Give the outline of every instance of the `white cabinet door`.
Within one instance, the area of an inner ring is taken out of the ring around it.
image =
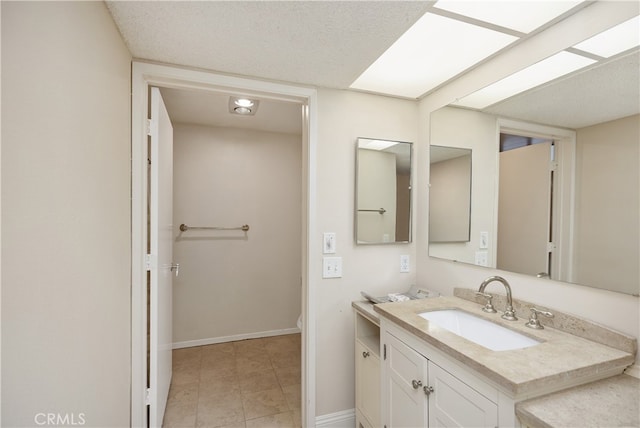
[[[429,414],[429,427],[485,427],[492,428],[498,426],[498,412],[497,405],[437,365],[430,361],[428,369],[429,384],[433,389],[428,398]]]
[[[380,426],[380,360],[370,349],[366,347],[360,342],[356,340],[356,393],[357,401],[356,406],[372,426],[376,427]]]
[[[414,428],[427,426],[427,401],[423,388],[427,380],[427,359],[393,336],[387,335],[385,340],[386,348],[385,392],[388,405],[387,415],[387,428]]]
[[[498,426],[498,408],[497,404],[433,362],[386,331],[383,338],[386,349],[386,356],[383,367],[383,405],[385,410],[383,419],[387,428],[450,427],[464,427],[493,428]]]

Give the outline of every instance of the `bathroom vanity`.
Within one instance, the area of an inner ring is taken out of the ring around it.
[[[556,313],[553,318],[541,320],[546,328],[537,330],[526,327],[531,303],[514,300],[514,308],[519,319],[515,321],[502,320],[499,315],[482,312],[484,301],[475,295],[474,290],[456,289],[454,297],[443,297],[404,302],[373,305],[354,301],[356,337],[356,409],[357,427],[381,426],[392,427],[465,426],[492,427],[550,426],[536,423],[536,412],[542,404],[534,399],[561,391],[565,394],[580,386],[619,375],[634,362],[637,344],[635,339],[566,314]],[[446,329],[422,316],[426,313],[453,309],[477,319],[485,320],[532,340],[532,346],[497,351],[489,349]],[[504,308],[503,295],[494,295],[496,308]]]

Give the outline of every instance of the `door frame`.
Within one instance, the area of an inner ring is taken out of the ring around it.
[[[147,235],[147,198],[148,194],[147,169],[148,150],[147,143],[148,94],[150,86],[183,89],[196,89],[204,91],[244,93],[269,99],[299,102],[303,107],[302,177],[303,182],[302,231],[302,366],[301,381],[302,409],[302,426],[315,426],[315,354],[315,291],[310,285],[309,252],[319,244],[311,233],[316,227],[316,158],[317,136],[317,90],[311,88],[250,79],[146,62],[132,61],[131,147],[132,176],[131,180],[131,238],[132,242],[131,293],[131,427],[146,427],[148,422],[145,401],[147,378],[147,274],[145,262]]]
[[[576,132],[573,130],[503,118],[498,118],[496,137],[496,165],[499,165],[499,144],[501,132],[553,139],[555,144],[555,150],[556,168],[554,176],[553,213],[551,224],[554,231],[554,240],[555,248],[552,254],[552,264],[555,268],[557,273],[553,279],[559,281],[573,282],[573,263],[574,253],[572,244],[574,236],[575,200],[575,179]],[[498,213],[498,192],[495,191],[494,212]],[[494,215],[494,233],[497,233],[498,221],[497,215]],[[496,190],[499,182],[499,168],[497,168],[495,178]],[[497,260],[497,250],[494,244],[492,252],[493,260]],[[497,237],[493,236],[493,242],[497,242]]]

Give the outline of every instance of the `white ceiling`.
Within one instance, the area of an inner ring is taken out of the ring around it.
[[[206,69],[243,76],[322,87],[345,89],[436,2],[428,1],[202,1],[106,1],[107,5],[132,55],[139,59]],[[581,73],[511,99],[491,107],[493,113],[547,124],[574,128],[611,119],[612,110],[621,117],[640,112],[638,53],[630,58],[593,69],[599,75]],[[262,100],[256,117],[238,117],[227,113],[228,94],[162,90],[172,121],[210,125],[255,128],[278,132],[297,133],[301,122],[299,107],[286,103]],[[607,96],[613,94],[624,96],[627,100],[622,104],[619,97]],[[593,96],[585,100],[585,92],[591,92]],[[583,95],[577,98],[575,88]]]
[[[268,132],[274,132],[290,134],[302,134],[302,108],[300,104],[289,102],[261,99],[255,115],[247,116],[229,113],[228,107],[230,94],[199,91],[195,90],[190,91],[166,88],[162,88],[161,93],[171,119],[173,123],[192,124],[219,127],[227,127],[258,130]]]
[[[401,35],[424,14],[432,2],[416,1],[186,1],[108,1],[107,5],[125,41],[134,57],[150,60],[214,70],[221,72],[333,88],[346,88]]]

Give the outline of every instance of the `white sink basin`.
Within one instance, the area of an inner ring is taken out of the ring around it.
[[[479,317],[477,317],[461,310],[452,309],[450,310],[438,310],[420,313],[421,317],[440,327],[456,334],[486,348],[496,351],[510,350],[530,347],[541,343],[536,340]]]

